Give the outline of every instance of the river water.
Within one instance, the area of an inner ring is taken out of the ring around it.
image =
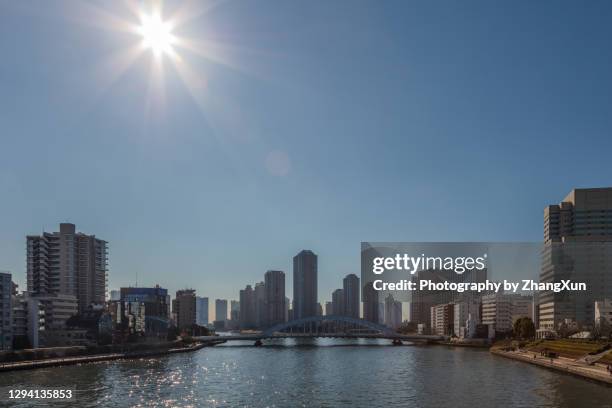
[[[612,388],[531,365],[490,355],[486,350],[458,348],[453,349],[440,346],[389,346],[387,341],[318,339],[314,340],[284,340],[261,347],[253,347],[251,343],[235,343],[152,359],[116,361],[0,374],[0,387],[23,385],[46,387],[76,387],[78,407],[169,406],[251,406],[256,407],[337,406],[360,407],[387,406],[426,407],[612,407]],[[12,406],[44,406],[26,402]]]

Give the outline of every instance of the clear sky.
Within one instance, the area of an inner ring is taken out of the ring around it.
[[[186,9],[192,18],[173,29],[176,35],[194,40],[192,50],[175,47],[184,69],[178,72],[167,55],[158,60],[146,51],[126,69],[127,51],[141,40],[133,32],[118,31],[118,19],[138,24],[138,18],[121,2],[0,2],[0,269],[12,271],[21,288],[25,288],[25,235],[57,230],[59,221],[73,221],[79,230],[108,240],[110,249],[109,290],[130,284],[159,284],[173,291],[191,286],[204,296],[237,299],[239,289],[262,279],[267,268],[287,271],[287,293],[291,296],[291,258],[304,247],[319,254],[319,297],[325,302],[347,273],[359,273],[360,241],[536,241],[542,238],[543,207],[560,201],[572,188],[612,186],[612,2],[603,1],[582,2],[542,1],[473,2],[439,1],[226,1],[213,4],[198,15],[193,4]],[[163,17],[171,15],[183,2],[165,2]],[[161,63],[164,82],[149,73]]]

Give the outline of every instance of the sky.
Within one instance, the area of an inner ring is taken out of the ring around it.
[[[544,206],[560,202],[572,188],[612,186],[612,49],[612,2],[516,1],[280,1],[164,2],[162,16],[188,15],[172,32],[178,37],[190,39],[191,48],[174,47],[178,61],[143,50],[130,66],[125,62],[142,39],[116,21],[139,25],[139,19],[124,2],[0,1],[0,270],[8,270],[25,290],[25,235],[58,230],[58,223],[66,221],[109,242],[109,290],[128,285],[160,285],[172,291],[191,286],[203,297],[237,299],[239,289],[263,279],[266,269],[279,269],[287,272],[287,294],[292,297],[292,257],[302,249],[312,249],[319,257],[319,299],[328,301],[346,273],[359,273],[360,241],[541,241]],[[137,6],[146,13],[151,5],[141,1]]]

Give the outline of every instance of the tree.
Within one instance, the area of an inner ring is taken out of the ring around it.
[[[411,322],[405,321],[397,328],[397,332],[402,334],[415,333],[417,332],[417,323],[415,322]]]
[[[531,339],[535,338],[535,326],[531,318],[527,317],[521,317],[514,322],[513,329],[513,333],[514,337],[520,339],[524,340]]]

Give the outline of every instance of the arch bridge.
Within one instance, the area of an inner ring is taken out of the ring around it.
[[[254,341],[257,346],[262,345],[262,340],[271,339],[298,338],[356,338],[387,339],[392,340],[393,344],[399,344],[403,341],[436,341],[443,340],[443,336],[411,334],[406,335],[398,333],[386,326],[365,320],[346,316],[332,315],[315,316],[298,319],[278,324],[259,332],[222,336],[201,336],[194,339],[215,344],[231,341]]]

